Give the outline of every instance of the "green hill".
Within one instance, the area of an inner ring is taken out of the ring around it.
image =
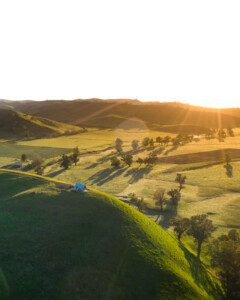
[[[67,123],[76,124],[83,126],[105,128],[115,128],[121,126],[122,122],[130,119],[134,119],[144,123],[147,128],[154,129],[164,130],[167,132],[179,132],[179,130],[184,133],[204,133],[207,128],[217,128],[240,127],[240,109],[212,109],[194,106],[173,102],[142,102],[137,100],[123,99],[111,99],[107,100],[93,99],[80,100],[82,99],[71,101],[58,100],[38,101],[8,101],[0,100],[0,106],[8,108],[10,107],[14,110]],[[162,127],[164,125],[167,127]]]
[[[23,175],[0,172],[0,271],[1,298],[26,300],[31,299],[135,299],[222,299],[222,295],[216,280],[210,274],[184,247],[178,244],[177,240],[149,219],[126,204],[108,195],[95,191],[84,194],[61,190],[49,183]]]
[[[22,113],[16,112],[12,110],[0,109],[0,137],[10,137],[14,136],[21,137],[32,137],[36,138],[50,136],[55,136],[63,134],[71,134],[75,133],[80,132],[80,128],[76,126],[66,124],[51,120],[39,117],[29,115]]]

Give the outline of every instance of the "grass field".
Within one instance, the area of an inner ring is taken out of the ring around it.
[[[22,174],[7,173],[0,171],[0,188],[1,192],[0,205],[0,292],[1,299],[19,300],[38,299],[132,299],[151,299],[155,298],[164,299],[222,299],[222,294],[216,279],[183,245],[178,243],[176,239],[142,214],[115,198],[93,190],[87,193],[77,193],[65,190],[61,190],[54,185]]]
[[[240,228],[238,212],[240,205],[240,187],[239,183],[240,173],[240,130],[235,129],[235,138],[226,138],[223,143],[216,140],[206,140],[201,137],[199,142],[193,142],[174,149],[169,145],[159,156],[159,163],[152,167],[140,167],[136,162],[130,167],[124,166],[118,169],[110,166],[110,158],[115,155],[114,144],[115,138],[120,137],[124,142],[124,151],[129,151],[132,139],[142,140],[146,136],[154,138],[165,133],[145,129],[141,130],[136,129],[126,130],[122,129],[112,130],[105,130],[89,129],[88,132],[71,136],[65,136],[49,139],[40,139],[28,141],[20,141],[16,143],[1,142],[0,153],[0,163],[19,157],[23,151],[30,157],[37,155],[46,159],[46,167],[44,171],[44,175],[74,183],[80,181],[105,192],[118,196],[125,196],[133,192],[144,198],[150,208],[154,206],[153,194],[157,188],[163,188],[167,190],[177,187],[175,180],[176,173],[181,172],[187,176],[186,186],[182,191],[182,198],[178,208],[177,215],[191,217],[189,216],[200,213],[208,213],[210,217],[219,228],[218,232],[231,228]],[[74,146],[78,146],[81,152],[80,161],[77,166],[73,166],[67,170],[63,170],[57,162],[56,156],[70,151]],[[233,177],[229,178],[226,174],[222,161],[226,152],[230,153],[233,160]],[[140,149],[134,156],[134,158],[146,156],[152,149]],[[152,218],[157,217],[153,214]]]

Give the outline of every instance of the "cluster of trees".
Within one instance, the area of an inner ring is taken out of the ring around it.
[[[210,128],[206,134],[205,133],[205,138],[208,140],[217,138],[220,142],[224,142],[227,136],[232,137],[236,136],[235,135],[234,132],[232,128],[222,129],[216,129]]]
[[[210,252],[211,256],[211,262],[212,266],[218,270],[219,275],[222,285],[226,292],[226,299],[240,299],[240,236],[236,229],[231,229],[228,233],[217,238],[213,240],[209,247]]]
[[[172,225],[174,229],[174,231],[177,235],[178,239],[181,240],[182,235],[185,233],[193,237],[197,245],[197,256],[200,260],[200,256],[203,243],[206,242],[211,235],[216,229],[216,228],[206,214],[204,214],[200,215],[192,216],[190,219],[186,218],[177,218],[172,221]]]
[[[38,175],[43,175],[44,170],[43,161],[43,160],[39,158],[36,158],[32,160],[30,166]],[[21,163],[24,163],[28,161],[27,155],[24,153],[23,153],[20,158]]]
[[[233,229],[226,234],[220,236],[211,241],[208,246],[211,257],[211,264],[217,271],[223,287],[226,293],[226,299],[240,299],[240,236],[237,230]],[[192,236],[197,246],[197,256],[200,260],[202,245],[207,242],[216,228],[206,214],[193,216],[190,219],[186,218],[177,218],[172,221],[172,225],[179,241],[180,241],[184,233],[185,234]]]
[[[121,153],[119,158],[115,156],[111,158],[111,166],[116,167],[116,168],[120,167],[122,163],[123,163],[129,166],[130,167],[132,165],[133,161],[133,156],[130,154],[125,153]]]
[[[63,154],[60,161],[60,166],[64,168],[64,169],[68,169],[73,163],[76,166],[79,161],[80,152],[78,147],[75,147],[70,155]]]
[[[181,194],[179,190],[177,189],[172,189],[167,192],[166,193],[165,189],[157,189],[154,194],[155,205],[160,208],[161,213],[163,211],[164,203],[165,205],[168,200],[167,198],[167,194],[170,198],[169,199],[175,207],[176,206],[177,206],[181,198]]]
[[[145,202],[143,197],[139,197],[134,193],[130,193],[128,196],[129,199],[131,203],[135,205],[138,209],[138,210],[142,212],[146,207],[146,202]]]

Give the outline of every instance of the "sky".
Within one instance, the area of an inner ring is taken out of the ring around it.
[[[211,107],[240,107],[240,40],[239,36],[240,22],[239,14],[240,8],[240,0],[180,0],[70,0],[0,0],[0,99],[30,99],[41,100],[50,99],[101,98],[129,98],[147,101],[177,101]]]

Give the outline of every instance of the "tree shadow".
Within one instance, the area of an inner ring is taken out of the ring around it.
[[[220,285],[213,281],[210,273],[202,262],[192,253],[187,249],[186,249],[182,243],[183,242],[179,242],[179,245],[184,254],[185,257],[189,264],[190,270],[195,283],[203,289],[205,290],[216,299],[219,299],[219,296],[222,296],[222,299],[224,299],[222,291]]]
[[[229,178],[233,177],[233,169],[232,165],[228,164],[226,164],[225,166],[224,164],[225,171],[226,169],[226,174]]]
[[[124,176],[125,177],[131,176],[131,177],[128,182],[130,184],[136,183],[137,182],[141,179],[146,175],[150,173],[152,169],[152,167],[150,166],[146,167],[138,168],[140,167],[129,169]]]
[[[168,201],[165,209],[161,215],[161,219],[160,217],[159,220],[158,224],[159,224],[164,228],[169,228],[171,224],[171,220],[177,216],[178,206],[179,205],[175,205],[171,203],[173,202]]]
[[[171,147],[164,152],[163,154],[167,156],[167,155],[175,150],[177,150],[178,146],[173,146]]]
[[[125,170],[129,167],[120,168],[116,169],[115,167],[111,167],[104,170],[101,170],[96,173],[90,177],[89,176],[88,181],[92,181],[92,185],[93,184],[101,185],[112,180],[116,177],[120,176],[121,174],[125,172]]]
[[[54,171],[48,174],[47,176],[49,177],[53,177],[57,176],[61,174],[66,170],[62,168],[63,169],[60,169],[56,171]]]

